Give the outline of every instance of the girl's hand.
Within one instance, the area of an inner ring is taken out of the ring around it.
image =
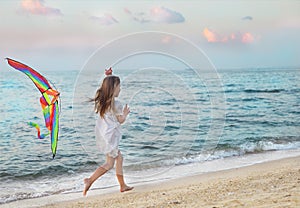
[[[123,115],[126,117],[130,112],[130,110],[127,104],[126,104],[123,110]]]
[[[127,116],[130,112],[130,110],[127,104],[126,104],[123,110],[123,114],[118,116],[117,117],[118,122],[121,124],[125,122]]]

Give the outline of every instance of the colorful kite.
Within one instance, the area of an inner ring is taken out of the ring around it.
[[[21,63],[11,59],[6,58],[9,65],[18,70],[26,74],[33,82],[37,88],[38,88],[42,95],[40,98],[40,104],[41,104],[46,126],[50,133],[44,134],[40,134],[40,129],[38,124],[31,122],[27,123],[38,130],[38,138],[41,139],[45,138],[46,136],[50,134],[51,140],[51,148],[54,159],[56,153],[57,147],[58,136],[59,122],[59,108],[58,101],[60,93],[52,88],[47,80],[40,74],[31,68]]]

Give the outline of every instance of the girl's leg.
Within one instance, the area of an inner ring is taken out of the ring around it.
[[[87,192],[91,186],[99,177],[103,175],[108,171],[113,168],[115,161],[115,159],[107,155],[106,159],[106,163],[96,169],[94,173],[88,178],[85,178],[84,181],[85,186],[83,192],[83,194],[85,197]]]
[[[122,192],[129,191],[133,189],[133,187],[131,187],[127,186],[125,182],[124,183],[123,170],[123,158],[121,153],[119,150],[119,153],[117,157],[116,158],[116,174],[118,181],[120,185],[120,191]]]

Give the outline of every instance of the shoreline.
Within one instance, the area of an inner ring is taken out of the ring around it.
[[[266,206],[273,207],[279,206],[290,207],[295,207],[300,205],[300,155],[296,156],[257,163],[239,167],[197,174],[190,176],[183,176],[179,178],[139,184],[130,184],[135,186],[134,190],[129,192],[123,193],[118,192],[118,188],[114,186],[103,190],[93,190],[89,192],[87,197],[82,197],[82,193],[61,194],[38,198],[17,201],[0,205],[0,207],[43,207],[47,208],[64,207],[95,207],[93,206],[114,207],[171,207],[176,205],[176,207],[200,207],[198,206],[233,207],[247,206],[254,207]]]

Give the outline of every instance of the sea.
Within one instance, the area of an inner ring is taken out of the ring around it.
[[[114,74],[121,77],[121,92],[118,98],[123,105],[128,104],[131,112],[122,128],[123,135],[119,146],[124,158],[124,171],[125,179],[129,185],[135,185],[160,181],[197,174],[239,167],[276,159],[300,155],[300,68],[258,68],[211,70],[195,70],[187,68],[172,70],[149,68],[132,70],[126,69],[114,69]],[[56,195],[79,193],[83,190],[83,179],[91,175],[96,168],[105,162],[105,157],[99,150],[99,145],[95,137],[94,129],[97,116],[94,112],[94,106],[89,100],[93,97],[103,78],[102,72],[85,72],[81,70],[50,71],[40,71],[60,93],[60,122],[57,155],[52,160],[50,137],[40,140],[36,136],[36,130],[26,123],[30,121],[37,123],[41,126],[42,133],[46,131],[39,101],[40,94],[31,81],[22,73],[8,67],[1,70],[0,87],[0,204],[6,204],[14,201]],[[96,190],[105,192],[109,188],[119,190],[114,170],[111,170],[92,185],[91,192]]]

